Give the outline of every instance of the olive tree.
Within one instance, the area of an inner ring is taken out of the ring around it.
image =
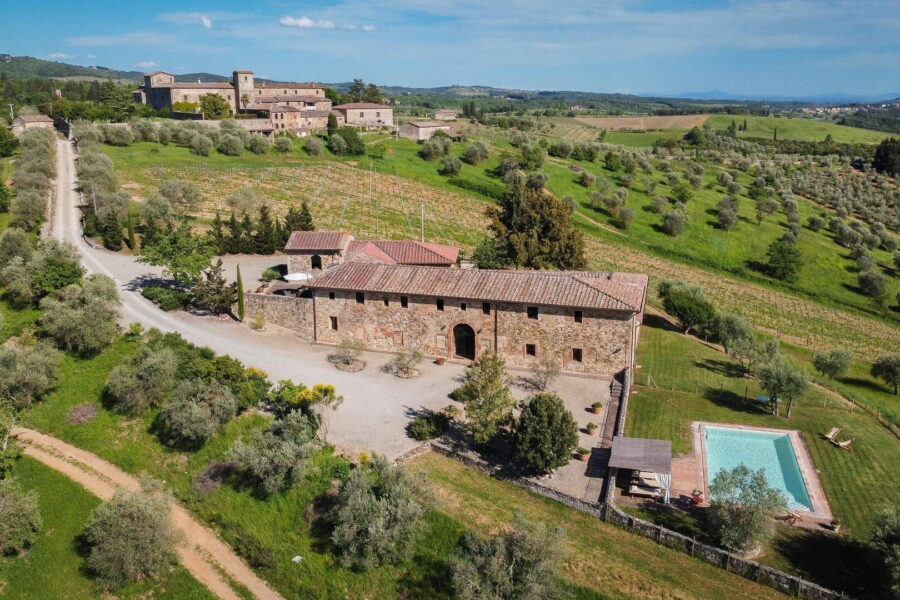
[[[516,514],[511,527],[488,539],[484,539],[469,531],[464,534],[460,551],[452,561],[452,578],[456,598],[460,600],[480,600],[486,598],[497,600],[539,600],[556,597],[558,590],[558,572],[566,556],[565,535],[561,528],[549,528],[543,523],[534,523],[527,520],[520,514]]]
[[[59,368],[62,358],[61,353],[47,343],[42,342],[33,346],[7,345],[0,346],[0,400],[8,400],[17,409],[25,408],[43,397],[55,386],[59,373]]]
[[[42,526],[42,521],[38,504],[38,493],[34,490],[24,491],[18,481],[13,478],[0,479],[0,554],[22,553],[35,541]]]
[[[92,511],[83,536],[89,550],[86,562],[87,567],[107,588],[116,588],[162,572],[175,561],[174,547],[177,541],[177,534],[170,521],[171,496],[155,484],[147,482],[139,492],[117,492],[110,501],[100,505]]]
[[[877,515],[874,522],[870,545],[883,563],[887,580],[889,580],[891,588],[895,595],[900,596],[900,510],[896,505],[887,508]]]
[[[827,353],[819,352],[815,353],[813,360],[813,365],[816,370],[830,379],[839,378],[843,376],[848,370],[852,360],[852,354],[848,351],[840,348],[836,348]]]
[[[150,407],[159,405],[167,394],[175,385],[178,360],[173,350],[164,347],[158,348],[144,345],[136,353],[113,369],[107,381],[107,397],[115,410],[126,414],[139,415],[145,412]]]
[[[118,305],[120,301],[117,286],[112,279],[104,275],[95,274],[79,284],[71,285],[42,300],[41,305],[44,312],[39,322],[41,333],[54,340],[60,348],[81,353],[88,354],[97,352],[111,343],[117,333],[117,322],[120,316]]]
[[[888,386],[893,388],[893,392],[896,396],[898,392],[898,386],[900,386],[900,354],[881,355],[871,366],[870,372],[873,377],[880,379],[885,382]]]
[[[714,477],[710,487],[711,502],[708,514],[708,521],[713,534],[723,546],[741,551],[746,551],[758,547],[774,533],[773,515],[775,511],[786,506],[786,500],[780,491],[769,486],[763,470],[751,471],[746,465],[742,464],[731,470],[721,470]]]
[[[693,328],[709,324],[715,316],[716,312],[711,303],[707,300],[704,292],[699,286],[679,281],[674,282],[664,281],[658,285],[658,292],[663,302],[665,311],[678,319],[685,334],[689,333]]]
[[[773,414],[778,417],[778,405],[780,401],[787,401],[786,417],[790,419],[794,403],[800,399],[807,390],[809,383],[807,372],[793,365],[780,354],[776,354],[773,358],[760,369],[759,376],[761,385],[770,398],[773,408]]]
[[[412,553],[414,542],[425,507],[415,498],[423,483],[416,479],[401,465],[394,465],[384,457],[375,455],[368,466],[355,469],[341,488],[332,517],[335,524],[331,539],[346,566],[365,570],[382,565],[400,563]]]
[[[236,415],[238,408],[237,400],[229,387],[217,382],[208,382],[200,380],[190,380],[181,383],[172,393],[170,399],[162,408],[159,417],[163,432],[162,436],[168,445],[192,448],[200,446]]]

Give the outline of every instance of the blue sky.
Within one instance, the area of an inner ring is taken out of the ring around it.
[[[357,77],[387,85],[432,86],[455,84],[479,84],[518,88],[664,94],[694,91],[724,90],[738,94],[809,95],[824,93],[880,94],[900,91],[900,0],[752,0],[715,2],[704,0],[332,0],[324,2],[258,1],[177,2],[132,0],[78,2],[31,0],[25,8],[20,0],[0,0],[4,23],[0,52],[130,70],[204,71],[225,74],[236,68],[253,69],[259,76],[289,80],[340,82]]]

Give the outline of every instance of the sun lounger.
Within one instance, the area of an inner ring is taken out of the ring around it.
[[[656,498],[661,496],[661,492],[659,488],[652,488],[644,486],[638,485],[631,485],[629,488],[629,494],[637,496],[644,496]]]
[[[827,433],[823,435],[824,439],[833,442],[838,434],[842,430],[838,427],[834,427]]]
[[[794,525],[799,519],[800,521],[800,516],[790,511],[786,511],[785,515],[783,517],[784,522],[790,525]]]
[[[839,449],[852,450],[851,445],[854,439],[852,438],[846,440],[838,442],[833,440],[832,442],[835,446],[839,448]]]

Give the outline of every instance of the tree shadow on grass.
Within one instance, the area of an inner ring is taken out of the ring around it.
[[[871,380],[855,377],[845,377],[840,379],[841,382],[848,385],[857,387],[864,388],[870,391],[884,393],[890,393],[891,390]]]
[[[649,327],[666,331],[681,333],[681,330],[673,323],[661,315],[651,314],[646,314],[643,321],[642,326]]]
[[[750,414],[765,415],[770,415],[769,404],[760,402],[753,398],[746,398],[726,389],[707,388],[703,393],[704,398],[716,405],[736,411]]]
[[[783,536],[773,541],[772,547],[791,563],[799,575],[829,588],[851,594],[858,598],[886,598],[891,597],[884,585],[888,579],[880,570],[880,561],[866,545],[848,538],[829,534],[821,531],[810,531],[802,534]]]
[[[450,576],[450,566],[447,561],[428,554],[418,553],[410,559],[415,566],[406,570],[398,582],[401,598],[413,598],[448,599],[454,598],[452,580]]]
[[[744,375],[744,368],[739,364],[735,362],[726,360],[706,358],[700,361],[697,361],[693,364],[698,367],[723,376],[733,379],[742,379]]]

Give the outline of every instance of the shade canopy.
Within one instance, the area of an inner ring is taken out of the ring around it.
[[[609,467],[646,471],[662,474],[671,474],[672,452],[672,446],[671,441],[617,436],[613,440],[609,462]]]

